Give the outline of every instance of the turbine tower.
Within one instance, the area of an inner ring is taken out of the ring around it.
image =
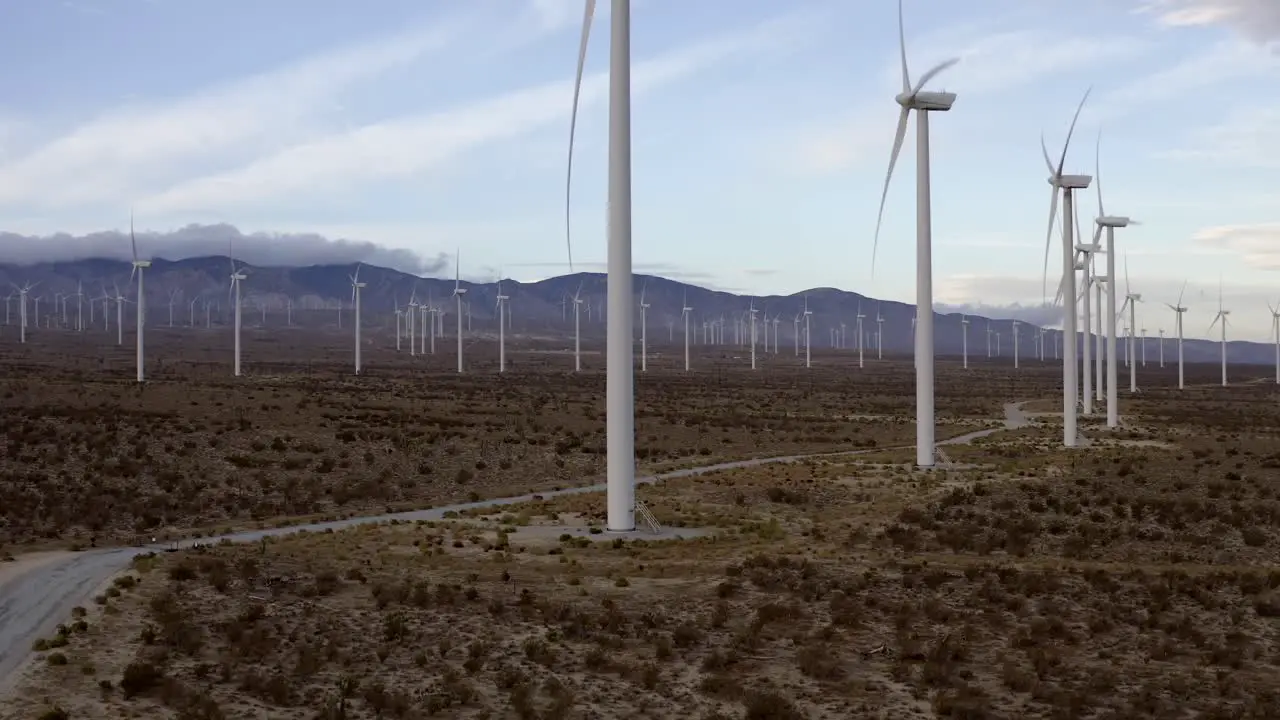
[[[575,372],[581,372],[580,351],[580,312],[583,301],[580,295],[582,288],[582,280],[579,287],[572,297],[574,322],[574,368]]]
[[[453,293],[456,303],[457,325],[457,372],[462,373],[464,368],[463,363],[463,296],[467,290],[460,287],[460,248],[455,253],[455,286]]]
[[[144,368],[145,364],[144,343],[145,309],[144,278],[144,270],[151,266],[151,261],[139,259],[134,231],[134,221],[133,216],[131,212],[130,223],[130,237],[133,260],[132,264],[131,279],[136,273],[137,281],[136,325],[136,381],[140,383],[144,382]]]
[[[1053,189],[1046,238],[1045,269],[1045,284],[1047,288],[1049,254],[1060,191],[1063,204],[1062,222],[1063,226],[1063,300],[1071,302],[1073,306],[1064,312],[1063,344],[1063,394],[1064,446],[1074,447],[1078,446],[1077,421],[1078,394],[1076,384],[1079,359],[1077,353],[1076,307],[1074,233],[1074,190],[1087,189],[1092,179],[1089,175],[1064,175],[1063,171],[1067,154],[1076,123],[1090,92],[1086,92],[1079,105],[1068,131],[1059,162],[1055,169],[1042,136],[1042,152],[1050,174],[1048,181]]]
[[[1127,269],[1127,257],[1125,263],[1125,278],[1126,300],[1121,309],[1122,315],[1126,306],[1129,311],[1129,329],[1126,355],[1130,372],[1130,393],[1137,393],[1136,376],[1137,365],[1134,361],[1136,348],[1135,343],[1134,328],[1136,328],[1136,303],[1141,301],[1141,294],[1137,294],[1130,291],[1129,276]]]
[[[506,306],[510,298],[502,293],[501,278],[501,271],[497,287],[497,294],[495,303],[499,328],[499,373],[505,373],[505,318],[507,314]]]
[[[865,316],[861,309],[861,304],[859,300],[858,311],[856,317],[856,326],[858,337],[859,369],[864,367],[864,342],[865,340],[863,323]]]
[[[632,303],[631,110],[630,0],[612,0],[610,16],[611,32],[610,37],[607,225],[608,245],[606,391],[607,423],[606,432],[607,454],[607,530],[627,533],[635,529],[635,454],[633,348]],[[569,172],[566,179],[566,229],[569,224],[569,187],[571,183],[572,151],[577,112],[595,0],[586,0],[573,97],[569,144]]]
[[[647,283],[647,279],[642,287],[642,291],[639,302],[641,326],[641,347],[642,351],[641,364],[641,372],[647,372],[647,310],[650,306],[646,301]]]
[[[1107,297],[1107,350],[1106,354],[1107,392],[1107,427],[1116,429],[1119,425],[1118,405],[1117,334],[1117,319],[1122,312],[1116,305],[1115,229],[1140,224],[1126,216],[1109,216],[1104,209],[1100,165],[1100,134],[1095,153],[1095,172],[1097,176],[1096,190],[1098,198],[1099,216],[1096,220],[1094,244],[1098,242],[1102,229],[1106,230],[1106,241],[1107,271],[1106,275]],[[1181,340],[1179,346],[1181,354]]]
[[[749,309],[750,323],[750,329],[751,369],[756,371],[757,367],[756,357],[757,335],[757,324],[756,324],[758,309],[754,308],[754,299],[752,299]]]
[[[958,62],[958,58],[947,60],[924,73],[913,88],[910,81],[905,46],[902,0],[899,0],[899,30],[902,89],[896,100],[901,107],[897,129],[881,200],[873,244],[872,273],[874,269],[878,236],[893,170],[905,139],[910,111],[917,110],[917,186],[916,247],[917,272],[916,301],[919,317],[919,328],[915,334],[917,439],[916,444],[916,464],[921,467],[933,467],[935,453],[934,344],[932,286],[929,112],[948,112],[956,99],[955,93],[937,92],[922,92],[922,87],[941,72]]]
[[[352,288],[352,298],[354,317],[354,339],[355,343],[354,354],[354,370],[356,375],[360,375],[362,371],[361,324],[361,290],[368,285],[358,280],[360,266],[357,262],[354,274],[349,276]]]
[[[1221,383],[1224,387],[1228,385],[1227,372],[1227,346],[1226,331],[1228,323],[1229,310],[1223,309],[1222,302],[1222,296],[1221,283],[1220,281],[1219,300],[1219,310],[1209,328],[1210,332],[1215,326],[1220,324],[1221,338],[1220,345],[1221,367]]]
[[[1275,357],[1275,382],[1280,385],[1280,310],[1273,306],[1268,302],[1268,307],[1272,317],[1272,333],[1274,345]]]
[[[233,376],[237,377],[241,376],[241,284],[247,277],[241,270],[237,269],[234,258],[230,257],[232,272],[230,277],[229,300],[234,303],[234,345]],[[229,257],[231,251],[229,246]]]
[[[687,304],[687,290],[682,305],[682,315],[684,323],[684,368],[686,372],[690,372],[690,336],[689,325],[691,314],[693,308]]]
[[[966,315],[962,315],[961,326],[962,324],[962,352],[963,368],[968,369],[967,341],[968,329],[970,322]]]
[[[812,312],[808,308],[807,299],[805,295],[803,316],[804,320],[805,348],[806,352],[805,359],[805,368],[811,368],[811,356],[810,333]]]

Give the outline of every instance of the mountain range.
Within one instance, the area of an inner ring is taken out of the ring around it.
[[[789,295],[746,296],[704,288],[658,276],[635,275],[634,287],[638,334],[639,297],[642,292],[648,305],[649,335],[653,342],[682,338],[681,307],[692,306],[691,333],[699,331],[704,321],[724,320],[726,341],[735,342],[734,320],[756,307],[758,320],[777,318],[780,345],[793,344],[807,303],[814,348],[831,347],[833,329],[845,326],[845,347],[856,348],[856,316],[862,311],[868,352],[873,348],[877,313],[884,318],[884,352],[900,354],[912,352],[914,305],[874,298],[834,288],[816,288]],[[339,309],[349,312],[355,264],[243,267],[248,279],[241,284],[245,324],[254,324],[264,307],[269,318],[292,308],[293,323],[302,327],[337,327]],[[576,294],[584,301],[581,318],[583,337],[604,337],[605,274],[582,272],[526,283],[502,279],[502,292],[508,297],[514,332],[571,334],[573,325],[572,297]],[[201,318],[208,302],[215,322],[227,321],[231,260],[224,255],[175,260],[155,259],[145,273],[146,308],[153,323],[166,324],[171,302],[179,325],[194,312]],[[128,261],[88,257],[80,260],[20,265],[0,263],[0,286],[7,287],[6,308],[16,323],[17,287],[32,283],[31,297],[41,297],[42,311],[55,296],[70,296],[69,306],[74,309],[77,287],[86,300],[115,294],[116,288],[128,299],[136,294]],[[384,267],[360,264],[362,314],[366,325],[393,327],[395,310],[413,301],[432,304],[454,315],[454,279],[422,277]],[[474,332],[494,332],[498,283],[461,282]],[[987,327],[999,333],[1003,356],[1011,356],[1012,322],[971,315],[968,339],[971,358],[986,355]],[[961,314],[935,314],[935,347],[938,355],[960,355],[963,344]],[[1274,361],[1273,345],[1243,341],[1228,342],[1228,360],[1232,363],[1267,364]],[[1217,361],[1221,350],[1217,341],[1185,340],[1184,351],[1187,362]],[[1035,325],[1020,322],[1020,353],[1029,358],[1034,352]],[[1157,357],[1156,337],[1148,339],[1148,359]],[[1176,356],[1171,338],[1166,346],[1166,362]]]

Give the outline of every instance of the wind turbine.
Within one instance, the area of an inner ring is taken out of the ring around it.
[[[647,278],[643,285],[639,303],[641,326],[641,347],[642,351],[641,364],[641,372],[647,372],[647,309],[651,306],[646,302],[647,282]]]
[[[1130,393],[1137,393],[1136,378],[1136,369],[1137,365],[1134,361],[1136,347],[1134,333],[1136,326],[1136,303],[1141,301],[1141,294],[1137,294],[1130,291],[1129,276],[1127,269],[1127,257],[1125,263],[1125,281],[1126,297],[1125,302],[1121,309],[1121,315],[1127,306],[1129,313],[1129,333],[1126,351],[1130,373]]]
[[[970,322],[966,315],[962,315],[962,352],[963,368],[968,369],[967,341],[968,329]]]
[[[682,305],[682,315],[684,323],[684,348],[685,372],[690,371],[690,338],[689,325],[691,314],[693,308],[687,304],[687,291],[685,291],[684,299]]]
[[[1050,212],[1046,237],[1045,270],[1045,284],[1047,289],[1049,252],[1061,189],[1063,206],[1062,220],[1063,224],[1063,300],[1072,302],[1072,307],[1064,312],[1063,345],[1063,394],[1064,446],[1074,447],[1078,446],[1077,421],[1077,405],[1078,395],[1076,383],[1079,358],[1077,354],[1076,306],[1074,234],[1074,191],[1087,188],[1093,178],[1087,175],[1064,175],[1063,171],[1067,153],[1077,120],[1090,92],[1086,92],[1079,105],[1068,131],[1059,162],[1055,169],[1042,136],[1042,152],[1050,174],[1049,180],[1052,190]]]
[[[133,260],[132,264],[131,279],[136,273],[137,281],[136,327],[136,381],[140,383],[144,382],[144,366],[145,362],[144,345],[145,310],[144,277],[144,270],[152,265],[150,260],[139,260],[134,232],[134,220],[131,212],[130,225],[130,235]]]
[[[13,285],[14,289],[18,292],[19,300],[20,343],[24,344],[26,340],[27,320],[27,299],[30,291],[36,287],[39,283],[28,283],[21,287]]]
[[[415,335],[420,319],[419,308],[420,306],[416,299],[416,285],[411,291],[411,297],[407,304],[409,321],[407,329],[410,353],[411,357],[417,356],[417,345],[415,341]],[[433,340],[434,344],[434,324],[432,328]]]
[[[233,376],[237,377],[241,376],[241,322],[242,318],[241,297],[241,283],[248,278],[236,265],[234,258],[231,254],[231,248],[229,243],[229,258],[232,271],[230,277],[229,302],[233,302],[234,326],[233,324],[234,343]]]
[[[1280,385],[1280,310],[1273,306],[1268,301],[1268,307],[1272,317],[1272,332],[1274,344],[1275,356],[1275,369],[1276,383]]]
[[[584,281],[580,281],[580,285],[572,297],[574,312],[574,356],[575,372],[581,372],[580,351],[580,317],[583,301],[580,295]]]
[[[169,294],[168,304],[169,322],[169,327],[174,327],[174,316],[173,309],[176,298],[178,294],[178,289],[172,289]]]
[[[883,360],[883,327],[884,319],[881,313],[881,307],[878,303],[876,320],[877,328],[876,336],[877,342],[877,360]]]
[[[505,373],[505,329],[506,305],[510,298],[502,293],[501,278],[501,273],[500,271],[497,286],[497,294],[495,304],[499,328],[499,373]]]
[[[354,366],[355,374],[359,375],[362,371],[361,324],[361,290],[368,285],[357,280],[361,264],[357,263],[354,274],[349,276],[352,288],[352,298],[354,318],[354,339],[355,343],[354,356]]]
[[[856,317],[856,326],[858,337],[859,368],[864,368],[864,336],[863,321],[866,316],[862,311],[860,302],[859,300],[858,311]]]
[[[1158,345],[1159,367],[1163,369],[1164,367],[1164,348],[1165,332],[1163,328],[1158,328]],[[1280,367],[1279,363],[1277,367]]]
[[[635,494],[633,335],[631,303],[633,297],[631,246],[632,221],[631,172],[631,123],[630,0],[612,0],[610,41],[607,224],[608,243],[606,392],[607,494],[607,529],[625,533],[634,530]],[[566,240],[568,246],[569,202],[574,132],[595,0],[586,0],[574,88],[569,144],[569,172],[566,179]]]
[[[1011,324],[1012,326],[1012,334],[1013,352],[1014,368],[1017,369],[1020,367],[1019,356],[1019,328],[1020,324],[1018,320],[1013,320]]]
[[[1095,151],[1095,170],[1097,177],[1096,189],[1098,198],[1099,216],[1096,220],[1097,227],[1094,238],[1095,245],[1103,229],[1106,229],[1106,247],[1107,265],[1106,280],[1108,301],[1106,314],[1107,320],[1107,426],[1112,429],[1119,426],[1118,407],[1117,337],[1117,320],[1123,310],[1118,310],[1116,302],[1115,229],[1140,224],[1127,216],[1108,216],[1104,209],[1100,167],[1100,134]],[[1178,345],[1181,359],[1181,338]],[[1180,389],[1182,373],[1180,359]],[[1181,317],[1179,313],[1179,327],[1181,327]]]
[[[958,58],[947,60],[924,73],[913,89],[911,85],[906,55],[902,0],[899,0],[899,32],[902,79],[902,92],[896,96],[901,111],[880,205],[873,244],[872,267],[873,273],[879,232],[892,173],[905,138],[910,110],[917,110],[917,200],[916,235],[917,276],[916,299],[920,326],[915,334],[917,427],[916,464],[922,467],[933,467],[935,454],[934,357],[931,240],[929,113],[949,111],[956,99],[955,93],[937,92],[922,92],[923,86],[941,72],[958,62]]]
[[[117,336],[117,345],[123,345],[123,305],[128,301],[121,293],[117,285],[113,283],[113,288],[116,294],[114,298],[116,304]]]
[[[805,363],[806,368],[811,368],[811,345],[810,341],[811,337],[811,323],[810,319],[813,313],[808,309],[807,294],[804,299],[804,309],[803,314],[804,320],[805,348],[806,352]]]
[[[201,298],[197,297],[193,298],[189,304],[189,327],[194,327],[195,322],[195,318],[194,309],[196,304]]]
[[[1226,331],[1228,323],[1229,310],[1223,309],[1222,302],[1222,291],[1220,282],[1219,299],[1219,310],[1209,328],[1210,332],[1220,321],[1221,341],[1221,383],[1224,387],[1228,385],[1227,372],[1227,346]]]
[[[460,287],[460,249],[457,249],[455,257],[455,287],[453,293],[456,302],[457,326],[457,373],[463,373],[463,296],[466,292],[466,289]]]
[[[756,371],[757,367],[756,357],[757,335],[757,329],[756,320],[758,309],[754,308],[754,299],[752,299],[749,309],[750,321],[751,369]]]

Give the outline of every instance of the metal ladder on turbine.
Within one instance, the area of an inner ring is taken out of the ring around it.
[[[653,534],[660,534],[662,531],[662,527],[655,517],[643,502],[637,499],[635,502],[635,510],[643,522]]]
[[[935,446],[935,457],[939,464],[944,468],[949,468],[954,466],[954,462],[946,452],[942,446]]]

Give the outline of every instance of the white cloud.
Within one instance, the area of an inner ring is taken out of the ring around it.
[[[1234,110],[1220,123],[1193,133],[1190,147],[1166,152],[1162,156],[1176,159],[1191,160],[1205,160],[1240,167],[1280,168],[1280,104],[1269,107],[1244,107]]]
[[[1210,248],[1236,253],[1251,268],[1270,270],[1280,269],[1280,222],[1270,223],[1230,225],[1216,226],[1202,229],[1193,236],[1194,241]]]
[[[1146,109],[1156,103],[1180,100],[1199,94],[1230,82],[1273,77],[1280,68],[1280,58],[1255,46],[1237,41],[1224,41],[1212,45],[1163,69],[1126,83],[1104,94],[1086,108],[1085,114],[1092,121],[1112,118]]]
[[[186,182],[143,201],[148,212],[169,213],[268,202],[288,195],[337,189],[355,183],[410,176],[428,170],[481,145],[517,137],[550,123],[567,120],[571,105],[572,80],[566,80],[527,88],[448,111],[368,125],[346,133],[291,147],[233,171]],[[678,80],[743,53],[776,41],[776,31],[787,27],[786,21],[770,21],[743,31],[727,34],[635,64],[632,71],[632,90],[636,95]],[[582,102],[584,108],[603,97],[607,86],[607,73],[597,73],[584,78]]]
[[[1164,25],[1177,27],[1225,24],[1232,26],[1249,38],[1264,42],[1280,40],[1280,4],[1272,0],[1153,0],[1144,5],[1140,10],[1157,15],[1159,21]]]
[[[181,162],[215,157],[230,150],[270,146],[293,134],[310,114],[330,108],[337,93],[366,79],[448,45],[462,27],[458,22],[449,22],[302,60],[296,64],[216,87],[173,102],[113,111],[0,168],[0,204],[72,205],[88,201],[125,196],[136,182],[163,176]]]

